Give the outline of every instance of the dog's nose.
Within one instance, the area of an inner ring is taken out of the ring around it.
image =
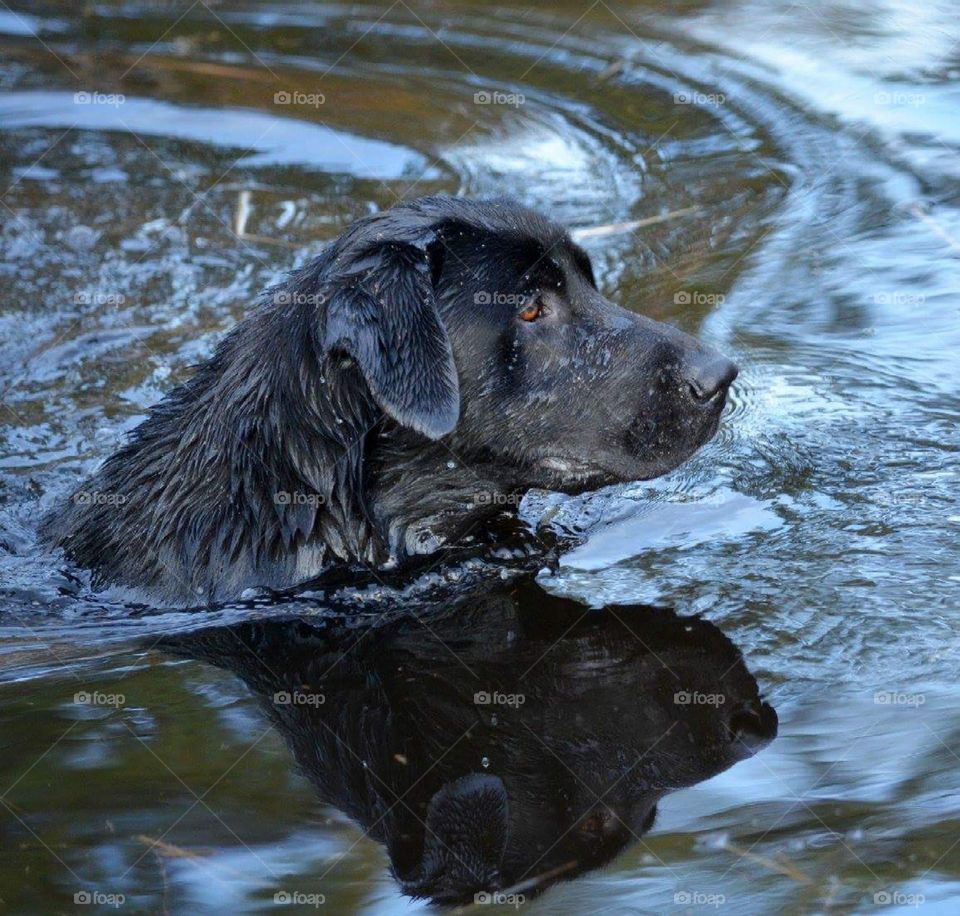
[[[778,729],[778,717],[773,707],[764,702],[757,704],[742,704],[733,709],[728,720],[728,726],[732,742],[738,751],[747,755],[752,755],[767,745],[776,736]]]
[[[685,378],[695,399],[701,402],[707,402],[729,387],[738,375],[738,367],[731,361],[717,354],[705,354],[690,361],[685,369]]]

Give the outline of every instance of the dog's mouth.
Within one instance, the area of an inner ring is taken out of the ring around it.
[[[600,468],[585,461],[558,456],[548,456],[540,459],[538,466],[545,470],[561,474],[575,476],[583,476],[600,472]]]
[[[606,450],[588,456],[564,454],[561,450],[547,451],[535,460],[533,467],[547,478],[540,485],[563,492],[575,493],[619,483],[657,478],[673,471],[714,438],[718,430],[726,398],[726,393],[719,393],[684,430],[671,430],[667,437],[672,445],[669,449],[659,450],[655,445],[663,436],[649,420],[638,418],[625,434],[623,451]]]
[[[535,467],[547,478],[540,484],[546,488],[574,495],[593,489],[634,480],[649,479],[660,476],[677,464],[665,468],[660,463],[639,465],[631,461],[610,456],[599,456],[588,460],[556,454],[544,456],[537,461]]]

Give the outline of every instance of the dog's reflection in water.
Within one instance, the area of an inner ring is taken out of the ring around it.
[[[446,902],[469,902],[482,893],[534,894],[553,882],[603,865],[653,827],[658,800],[671,790],[695,785],[758,751],[776,736],[778,716],[764,701],[738,650],[715,626],[703,620],[643,606],[614,606],[597,611],[551,596],[529,582],[454,601],[441,612],[406,617],[369,630],[317,618],[240,624],[167,640],[166,650],[201,659],[236,673],[258,697],[323,801],[339,808],[387,848],[394,875],[405,893]]]

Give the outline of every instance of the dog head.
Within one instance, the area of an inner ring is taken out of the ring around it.
[[[653,827],[658,802],[674,790],[699,784],[765,748],[778,734],[778,713],[765,701],[738,648],[709,621],[636,605],[616,605],[604,613],[588,614],[584,605],[543,592],[530,578],[508,584],[488,580],[471,591],[449,593],[449,601],[417,605],[414,612],[364,630],[332,620],[261,620],[164,637],[159,647],[177,655],[201,659],[237,674],[257,698],[325,804],[340,808],[386,848],[393,873],[406,894],[448,904],[469,903],[476,894],[524,885],[527,898],[555,882],[602,867]]]
[[[654,477],[674,468],[714,434],[736,367],[683,333],[609,303],[596,288],[587,256],[559,226],[509,200],[478,203],[429,197],[360,220],[313,261],[268,293],[261,307],[234,329],[190,379],[170,393],[85,487],[123,498],[110,505],[74,500],[46,520],[43,531],[81,565],[94,568],[94,582],[150,587],[168,601],[227,601],[251,587],[293,587],[346,560],[381,566],[466,541],[469,530],[534,486],[574,493],[615,482]]]
[[[475,202],[429,197],[368,218],[342,236],[326,259],[321,284],[327,307],[320,345],[354,361],[379,408],[400,428],[441,443],[459,461],[494,469],[510,485],[576,492],[616,482],[657,477],[676,467],[713,436],[737,369],[733,363],[678,330],[617,306],[598,292],[588,256],[560,226],[512,201]]]

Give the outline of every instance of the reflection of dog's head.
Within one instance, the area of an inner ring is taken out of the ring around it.
[[[528,896],[555,880],[602,866],[652,826],[658,800],[670,791],[709,778],[765,746],[776,735],[777,713],[762,700],[737,648],[711,623],[645,607],[618,607],[590,616],[580,604],[552,597],[529,584],[460,599],[449,608],[357,637],[357,629],[314,629],[304,622],[251,624],[205,631],[165,642],[166,649],[232,670],[256,693],[322,799],[344,811],[387,847],[393,871],[406,893],[451,902],[468,901],[476,892],[524,888]],[[277,704],[272,698],[306,684],[325,695],[325,704]]]
[[[168,600],[202,603],[234,597],[249,586],[293,586],[339,559],[376,563],[434,550],[533,485],[572,492],[620,481],[654,477],[677,466],[714,434],[736,366],[684,334],[611,304],[597,291],[588,257],[558,225],[510,200],[481,203],[430,197],[358,221],[313,262],[267,294],[262,308],[235,329],[193,378],[170,394],[84,489],[124,498],[70,507],[48,521],[47,531],[79,564],[94,567],[96,581],[151,587]]]

